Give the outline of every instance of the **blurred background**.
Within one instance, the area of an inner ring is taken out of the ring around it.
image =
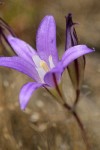
[[[96,48],[96,53],[86,56],[87,60],[85,73],[85,77],[82,88],[81,92],[80,101],[77,107],[77,110],[84,125],[86,130],[88,139],[91,146],[91,150],[100,150],[100,1],[96,0],[49,0],[0,0],[0,17],[4,19],[13,29],[15,33],[19,38],[24,40],[35,48],[35,41],[36,33],[38,26],[40,22],[44,16],[49,14],[53,15],[56,21],[57,29],[57,44],[60,56],[63,53],[65,45],[65,17],[68,13],[72,13],[74,22],[79,23],[76,25],[76,29],[80,44],[85,44],[92,48]],[[79,129],[75,121],[72,116],[63,110],[50,96],[44,89],[40,89],[34,93],[27,108],[24,112],[20,110],[18,99],[18,95],[20,91],[21,86],[25,83],[31,80],[26,76],[13,70],[1,67],[0,70],[0,150],[81,150],[86,150],[86,148]],[[65,87],[63,91],[67,93],[67,98],[71,103],[73,100],[73,92],[69,82],[68,83],[67,79],[65,75],[64,80],[66,84],[66,89]],[[14,54],[10,51],[6,51],[0,44],[0,55],[8,55],[12,56]]]

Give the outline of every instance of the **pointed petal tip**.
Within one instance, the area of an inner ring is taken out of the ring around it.
[[[49,22],[47,21],[51,22],[55,22],[55,20],[53,16],[51,15],[46,15],[42,20],[40,24],[41,26],[41,23],[45,22]]]
[[[35,90],[43,86],[43,84],[35,82],[29,82],[24,85],[23,86],[21,89],[19,96],[19,102],[21,110],[25,110],[25,109],[28,104],[31,97]]]
[[[78,46],[74,46],[68,49],[64,54],[62,58],[63,66],[64,67],[68,67],[66,66],[70,64],[68,63],[70,63],[81,56],[85,55],[89,53],[94,52],[94,50],[89,48],[85,45],[76,45]]]
[[[25,110],[28,104],[30,97],[29,99],[25,99],[24,95],[20,94],[19,95],[19,102],[20,108],[23,112]]]
[[[51,15],[47,15],[43,18],[52,19],[53,19],[55,18]]]
[[[67,16],[65,16],[66,20],[67,26],[71,26],[70,27],[79,23],[74,23],[72,19],[72,14],[70,13],[69,12]]]
[[[25,111],[26,108],[27,107],[20,104],[20,109],[23,111]]]
[[[83,50],[86,49],[88,54],[89,53],[95,52],[95,48],[90,48],[85,45],[84,46]]]

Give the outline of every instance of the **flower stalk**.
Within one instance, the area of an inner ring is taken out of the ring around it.
[[[73,111],[73,107],[71,107],[67,104],[62,105],[64,106],[64,108],[68,110],[72,115],[75,119],[80,129],[83,140],[86,145],[87,150],[90,150],[90,145],[88,141],[88,140],[85,129],[84,128],[83,124],[80,119],[78,115],[78,113],[77,115],[75,108]]]
[[[86,63],[85,57],[84,55],[82,56],[81,57],[76,59],[67,66],[67,69],[71,80],[76,92],[76,96],[73,106],[70,106],[66,103],[63,105],[65,109],[67,109],[73,116],[77,122],[78,125],[81,131],[82,136],[87,148],[87,150],[90,150],[90,146],[87,138],[86,132],[84,128],[83,124],[80,119],[77,113],[76,112],[76,107],[79,101],[80,92],[82,84],[82,83],[84,76],[85,65]],[[78,38],[74,27],[76,24],[77,23],[73,23],[72,16],[73,15],[69,14],[68,15],[66,18],[66,37],[65,50],[67,50],[67,49],[76,45],[78,45]]]
[[[61,105],[62,105],[62,107],[70,113],[76,121],[78,126],[80,129],[83,140],[86,146],[86,149],[89,150],[90,150],[90,146],[87,136],[84,126],[76,111],[75,107],[72,107],[75,105],[71,106],[70,105],[66,103],[61,103],[64,102],[65,102],[63,95],[62,98],[61,96],[62,102],[58,100],[59,98],[54,95],[50,90],[45,88],[50,95],[55,99],[56,99],[57,102]],[[59,95],[58,89],[57,91],[58,95]]]

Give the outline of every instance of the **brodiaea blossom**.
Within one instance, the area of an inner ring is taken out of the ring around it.
[[[33,49],[30,45],[14,36],[11,31],[9,27],[5,22],[1,20],[0,30],[1,38],[2,36],[14,51],[16,54],[16,56],[8,57],[0,57],[0,66],[3,66],[11,68],[23,73],[32,78],[35,82],[29,82],[23,86],[20,92],[19,98],[21,109],[25,109],[26,106],[33,92],[37,89],[41,87],[45,87],[47,88],[54,87],[61,82],[61,77],[64,70],[70,63],[79,57],[91,52],[94,52],[85,45],[80,45],[74,46],[68,49],[65,52],[62,57],[59,61],[58,54],[56,44],[56,25],[53,16],[45,16],[40,25],[37,32],[36,39],[36,45],[37,51]]]

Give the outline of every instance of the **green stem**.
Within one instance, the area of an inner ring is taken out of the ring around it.
[[[82,123],[78,115],[75,110],[77,104],[79,99],[78,100],[79,94],[80,93],[78,90],[77,95],[77,97],[75,102],[73,106],[71,107],[69,104],[65,103],[63,105],[63,107],[69,111],[73,116],[77,122],[78,125],[81,131],[82,137],[84,141],[84,142],[86,145],[87,150],[90,150],[90,146],[87,138],[86,132]],[[56,89],[60,97],[62,98],[63,102],[65,101],[64,100],[59,88],[60,87],[56,87]],[[50,94],[55,98],[57,99],[50,91],[49,89],[45,88],[49,93]]]
[[[77,103],[78,105],[79,100],[80,90],[77,90],[76,93],[76,98],[74,103],[73,108],[76,108]]]
[[[73,109],[69,106],[65,104],[64,103],[64,107],[68,110],[70,111],[70,112],[73,116],[77,122],[78,125],[81,131],[82,137],[84,141],[84,142],[86,145],[87,150],[90,150],[90,146],[87,138],[86,132],[82,123],[78,115],[74,109]]]

